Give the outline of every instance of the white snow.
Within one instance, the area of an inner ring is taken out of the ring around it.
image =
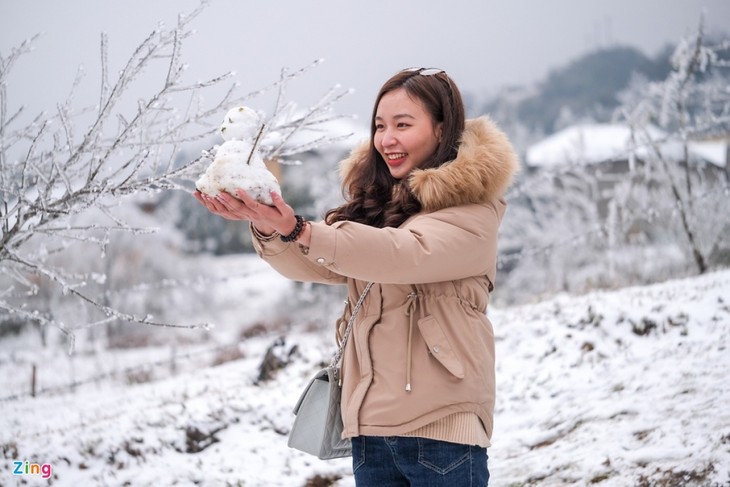
[[[632,155],[640,159],[645,159],[653,155],[652,143],[656,144],[664,156],[673,161],[683,157],[683,151],[680,142],[667,140],[667,134],[658,128],[649,125],[646,133],[633,133],[629,125],[617,124],[587,123],[570,126],[549,136],[528,148],[526,154],[526,163],[531,166],[547,168],[568,165],[586,165],[625,159],[629,159]],[[719,166],[724,166],[724,153],[720,154],[722,142],[713,144],[697,142],[692,142],[687,145],[691,155]]]
[[[498,391],[493,445],[489,450],[492,486],[528,486],[724,485],[730,478],[730,385],[726,376],[730,366],[730,270],[724,270],[689,279],[577,296],[559,295],[538,304],[489,310],[496,334]],[[197,352],[173,375],[168,374],[146,383],[128,385],[116,375],[67,391],[0,400],[0,450],[3,454],[0,485],[124,485],[145,486],[188,485],[302,486],[315,475],[340,479],[330,485],[354,486],[349,459],[325,462],[286,448],[286,434],[293,421],[291,410],[304,384],[333,351],[332,326],[311,328],[303,315],[300,323],[289,330],[277,356],[293,357],[273,380],[256,385],[259,364],[278,333],[246,339],[236,344],[242,358],[213,367],[209,342],[178,348],[178,353]],[[297,288],[251,256],[221,259],[218,269],[254,266],[250,277],[226,281],[217,291],[225,292],[226,311],[216,330],[229,341],[237,324],[259,321],[281,307],[282,295],[291,300]],[[19,356],[40,358],[40,374],[51,375],[58,369],[58,384],[68,380],[62,371],[69,358],[59,353],[38,353],[32,340],[0,340],[0,373],[4,376],[2,398],[25,392],[26,381],[5,378],[27,377],[28,363]],[[126,366],[167,360],[169,350],[150,348],[77,357],[76,377],[92,376],[112,360]],[[13,476],[14,460],[53,464],[53,478],[50,482],[31,475]],[[199,452],[189,453],[188,439],[217,430],[213,444],[201,443]],[[334,323],[334,310],[341,306],[328,300],[317,304]]]
[[[220,129],[220,133],[226,141],[216,150],[214,160],[196,182],[196,188],[203,193],[214,196],[223,191],[227,192],[235,196],[237,190],[242,189],[255,199],[267,205],[272,205],[271,192],[282,193],[276,177],[267,168],[257,146],[257,139],[261,126],[260,117],[253,109],[241,106],[231,109],[226,115]]]
[[[700,156],[707,161],[719,167],[726,167],[728,160],[727,162],[728,140],[709,140],[707,141],[693,141],[688,144],[690,150]]]
[[[215,159],[196,182],[196,188],[204,193],[214,196],[220,192],[225,191],[235,196],[238,189],[243,189],[256,200],[268,205],[273,204],[270,194],[272,190],[280,194],[281,190],[276,178],[266,167],[262,159],[255,154],[247,164],[247,155],[236,153],[227,149],[225,144],[230,144],[235,141],[225,142],[222,147],[226,154],[222,155],[216,154]]]
[[[219,131],[224,140],[228,141],[237,140],[253,140],[261,129],[262,123],[261,117],[254,109],[244,106],[235,107],[228,111],[219,129]]]

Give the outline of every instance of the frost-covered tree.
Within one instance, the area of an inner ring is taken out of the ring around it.
[[[75,95],[84,76],[81,69],[68,97],[50,110],[29,116],[8,91],[8,80],[18,59],[29,53],[37,38],[31,38],[7,54],[0,53],[0,275],[0,310],[43,327],[54,326],[73,339],[73,330],[121,320],[140,324],[193,328],[207,325],[162,323],[147,313],[131,312],[104,296],[109,266],[78,266],[79,259],[63,257],[82,254],[87,259],[103,259],[115,234],[141,235],[156,231],[154,227],[140,226],[120,215],[119,206],[166,190],[192,191],[192,184],[215,154],[215,144],[193,160],[180,161],[180,151],[192,144],[209,144],[227,110],[269,91],[276,95],[274,109],[265,119],[263,157],[280,160],[331,142],[333,138],[321,128],[336,117],[331,108],[347,91],[335,86],[311,106],[301,110],[286,98],[288,84],[320,63],[321,59],[296,71],[282,69],[280,78],[262,89],[242,94],[231,72],[203,81],[188,81],[182,55],[184,41],[193,34],[191,23],[205,8],[205,2],[188,15],[181,14],[173,28],[158,27],[136,47],[122,68],[112,74],[107,53],[108,37],[101,35],[101,71],[98,103],[93,106],[78,106]],[[49,293],[44,285],[56,290],[60,301],[77,303],[87,311],[74,314],[75,324],[59,319],[51,299],[37,299]],[[156,88],[145,88],[139,78],[159,77]]]
[[[501,229],[499,262],[501,283],[495,297],[504,302],[520,301],[559,291],[581,292],[596,287],[613,287],[661,280],[697,269],[701,272],[730,263],[730,223],[723,216],[730,212],[729,169],[710,156],[702,157],[697,142],[712,139],[727,141],[730,131],[730,41],[710,42],[700,30],[679,43],[672,57],[672,70],[663,81],[652,81],[638,75],[620,96],[623,105],[616,119],[629,125],[633,135],[631,143],[614,156],[588,164],[564,164],[558,167],[526,171],[507,196],[510,203],[509,213]]]
[[[607,244],[597,202],[598,190],[594,174],[590,168],[580,165],[552,170],[544,169],[524,172],[506,196],[509,202],[508,213],[500,229],[500,252],[498,258],[498,282],[495,299],[504,303],[519,302],[563,291],[580,292],[593,287],[613,285],[598,257],[606,252]]]
[[[697,268],[701,274],[709,268],[708,255],[716,250],[722,239],[730,234],[727,224],[714,219],[718,215],[725,215],[728,211],[728,182],[721,172],[710,166],[705,166],[690,152],[693,140],[717,137],[727,140],[730,130],[730,41],[712,42],[706,38],[701,20],[697,32],[680,40],[671,59],[673,71],[661,82],[638,81],[621,96],[623,104],[619,115],[632,126],[636,143],[645,155],[641,177],[628,182],[625,188],[617,194],[622,195],[619,204],[625,219],[655,214],[666,215],[662,225],[677,220],[679,233],[683,236]],[[663,136],[657,138],[651,131],[654,126],[662,130]],[[643,213],[636,211],[639,206]]]

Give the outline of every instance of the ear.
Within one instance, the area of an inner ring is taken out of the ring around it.
[[[436,137],[438,142],[440,143],[442,138],[442,132],[443,122],[440,122],[434,125],[434,133]]]

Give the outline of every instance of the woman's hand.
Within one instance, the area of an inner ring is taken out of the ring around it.
[[[235,197],[225,192],[220,193],[214,197],[195,191],[193,196],[212,213],[230,220],[246,220],[252,222],[256,229],[263,235],[270,235],[275,231],[283,235],[288,235],[293,231],[296,225],[296,218],[293,210],[283,199],[280,195],[272,191],[271,195],[274,206],[269,206],[255,200],[243,190],[238,189]]]

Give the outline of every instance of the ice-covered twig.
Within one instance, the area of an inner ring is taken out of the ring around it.
[[[11,113],[8,108],[8,79],[18,58],[31,52],[37,36],[25,41],[6,56],[0,55],[0,275],[11,280],[1,282],[3,299],[0,307],[26,319],[53,326],[67,334],[68,328],[33,307],[38,304],[22,297],[35,294],[39,280],[50,283],[60,294],[74,298],[115,319],[147,325],[193,328],[205,325],[177,325],[118,310],[82,287],[90,278],[88,271],[67,273],[49,257],[60,256],[81,244],[95,244],[103,257],[112,232],[144,233],[152,230],[129,223],[115,214],[121,197],[167,189],[187,189],[199,173],[199,167],[211,158],[206,154],[193,161],[179,165],[174,163],[183,144],[204,139],[214,134],[220,112],[277,86],[284,92],[285,84],[311,69],[316,63],[286,74],[266,88],[240,96],[238,84],[231,82],[216,101],[205,103],[202,95],[231,81],[232,73],[228,72],[205,80],[191,82],[184,79],[185,66],[182,62],[183,43],[192,33],[190,24],[206,5],[204,1],[192,14],[179,16],[177,24],[170,31],[161,27],[142,40],[119,72],[111,76],[108,35],[101,34],[100,44],[101,71],[98,102],[95,106],[75,106],[73,96],[78,91],[84,72],[79,69],[68,97],[50,112],[41,112],[25,125],[20,121],[26,110],[22,105]],[[150,94],[141,92],[137,82],[142,72],[155,72],[162,70],[163,79],[158,89]],[[107,220],[108,224],[77,225],[73,219],[92,209]],[[131,108],[124,105],[131,97],[140,101]]]
[[[708,263],[702,249],[701,240],[697,234],[697,223],[703,218],[693,216],[696,184],[702,184],[703,178],[696,178],[695,161],[691,161],[689,145],[691,137],[708,135],[708,131],[727,126],[730,109],[729,87],[726,76],[719,76],[718,70],[727,69],[727,59],[722,59],[726,54],[707,44],[704,32],[704,19],[701,18],[697,32],[681,40],[672,57],[672,70],[665,80],[639,87],[640,92],[632,95],[641,100],[622,110],[622,114],[634,133],[639,134],[640,138],[649,142],[650,151],[646,161],[649,166],[658,166],[665,177],[676,211],[680,216],[681,229],[688,243],[697,268],[702,273],[708,269]],[[667,140],[680,146],[682,156],[671,162],[661,150],[661,143],[649,137],[648,125],[658,122]]]
[[[345,116],[323,116],[332,110],[333,105],[349,94],[351,90],[340,91],[340,86],[335,86],[325,93],[320,100],[303,113],[297,117],[282,117],[282,113],[288,113],[281,110],[274,113],[271,118],[272,130],[282,134],[280,142],[266,151],[264,155],[267,159],[300,153],[334,142],[340,136],[325,136],[298,146],[287,147],[287,143],[298,133],[316,129],[328,122],[346,118]],[[294,111],[292,106],[289,111]]]
[[[257,149],[258,144],[262,134],[263,133],[266,126],[266,124],[262,124],[258,132],[252,145],[251,150],[249,154],[247,159],[246,164],[249,165],[254,154]]]

